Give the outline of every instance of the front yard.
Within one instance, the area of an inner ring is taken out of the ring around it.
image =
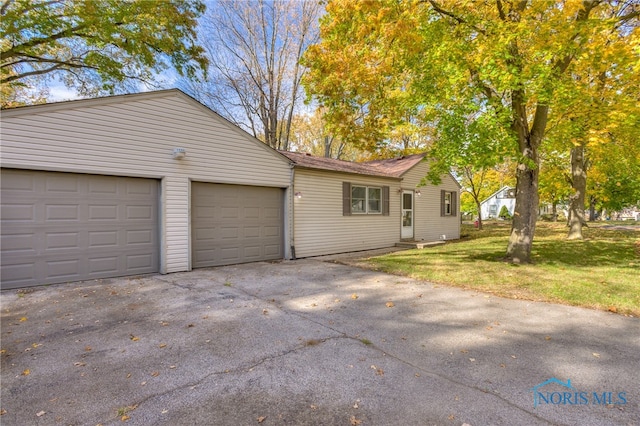
[[[463,225],[461,240],[429,249],[403,251],[361,260],[359,265],[383,271],[438,283],[486,292],[505,297],[553,302],[605,310],[627,315],[640,316],[640,229],[635,222],[607,222],[592,224],[584,230],[585,241],[569,241],[565,239],[567,229],[564,223],[538,222],[532,253],[534,265],[514,265],[503,262],[510,230],[510,222],[487,222],[481,232],[470,225]]]

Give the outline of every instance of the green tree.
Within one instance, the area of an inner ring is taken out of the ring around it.
[[[599,68],[589,70],[590,74],[615,73],[618,66],[638,63],[638,11],[634,2],[590,0],[561,2],[521,1],[470,2],[461,0],[388,1],[368,2],[344,0],[328,2],[321,24],[321,43],[309,49],[305,58],[311,70],[306,83],[308,89],[330,112],[327,117],[337,131],[371,149],[385,137],[407,111],[439,130],[433,146],[440,158],[455,157],[460,148],[466,148],[465,135],[459,140],[441,136],[448,129],[463,129],[473,122],[493,137],[482,139],[496,144],[495,155],[504,156],[503,148],[508,149],[508,155],[518,162],[516,170],[516,207],[506,254],[507,259],[515,263],[530,261],[538,209],[539,152],[544,143],[550,112],[561,106],[564,92],[576,93],[575,83],[585,68],[581,64],[586,61]],[[616,61],[595,63],[589,55],[599,50],[616,51]],[[625,85],[624,79],[610,79],[612,85]]]
[[[541,203],[550,204],[552,209],[552,220],[557,222],[558,216],[558,205],[567,203],[571,194],[570,175],[570,164],[566,155],[557,151],[553,151],[549,153],[541,153],[540,177],[539,182],[539,193]]]
[[[48,79],[59,78],[83,96],[104,92],[111,93],[126,82],[154,83],[154,75],[172,66],[182,75],[193,77],[206,66],[207,60],[202,56],[203,50],[196,42],[197,19],[206,9],[201,1],[93,0],[3,0],[0,9],[1,56],[0,69],[0,83],[4,86],[13,86],[37,89]]]

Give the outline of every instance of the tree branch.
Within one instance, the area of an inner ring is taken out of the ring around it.
[[[90,67],[85,65],[77,64],[56,63],[54,66],[37,70],[22,73],[18,75],[13,75],[0,79],[0,83],[2,84],[6,83],[27,77],[41,75],[67,67],[82,68],[88,68],[95,69],[94,67]]]
[[[30,48],[43,44],[58,40],[64,38],[74,36],[77,31],[82,29],[86,27],[86,25],[78,25],[80,26],[73,27],[52,35],[51,36],[36,38],[32,39],[27,42],[19,44],[1,53],[2,58],[5,59],[10,58],[16,56],[24,55],[24,50]]]
[[[487,32],[483,29],[471,24],[463,18],[460,17],[449,11],[445,10],[439,5],[437,4],[435,0],[427,0],[430,5],[432,6],[435,11],[444,16],[454,19],[458,24],[462,24],[467,25],[485,36]]]

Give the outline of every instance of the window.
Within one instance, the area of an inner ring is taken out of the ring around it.
[[[497,217],[497,205],[495,204],[491,204],[489,207],[489,213],[490,217]]]
[[[372,214],[381,213],[381,188],[379,187],[351,186],[351,212],[354,214]]]
[[[367,194],[368,202],[368,213],[382,213],[381,206],[381,188],[368,188]]]
[[[445,195],[444,205],[445,215],[451,215],[451,201],[452,197],[450,192],[446,192]]]
[[[366,200],[367,188],[359,186],[352,186],[351,191],[351,213],[367,213],[366,206]]]
[[[457,216],[457,191],[449,191],[441,190],[441,216]]]
[[[389,186],[377,187],[371,187],[360,185],[353,185],[349,182],[343,182],[343,215],[347,216],[354,214],[381,214],[387,216],[389,215]]]

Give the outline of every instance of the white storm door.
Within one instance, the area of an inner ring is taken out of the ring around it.
[[[402,196],[402,208],[401,239],[414,239],[414,211],[413,207],[414,203],[414,196],[413,191],[403,191]]]

